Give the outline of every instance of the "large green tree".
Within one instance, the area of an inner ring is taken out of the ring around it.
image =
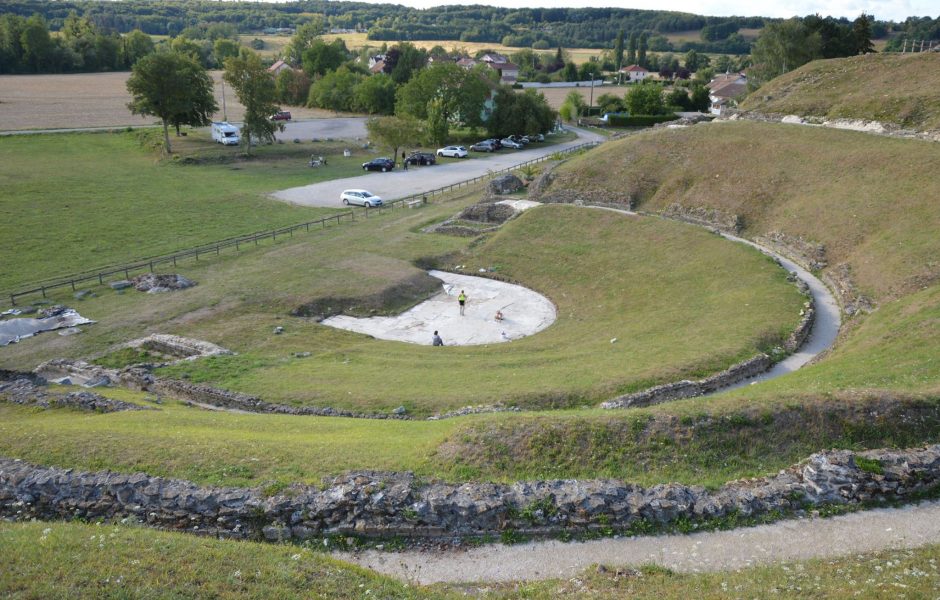
[[[163,123],[165,153],[170,154],[169,125],[178,123],[204,127],[211,122],[211,116],[218,108],[213,95],[213,81],[206,71],[193,57],[172,52],[159,52],[142,57],[135,65],[126,85],[132,97],[128,107],[134,114],[157,116]]]
[[[749,70],[749,84],[758,86],[782,74],[790,71],[821,56],[821,37],[819,33],[812,31],[798,17],[783,21],[771,23],[767,25],[753,47],[752,54],[753,67]]]
[[[140,59],[154,51],[154,43],[151,37],[137,28],[124,37],[123,49],[124,61],[127,66],[131,67]]]
[[[627,109],[631,115],[657,115],[665,113],[665,105],[662,93],[662,87],[657,84],[646,83],[633,86],[627,93],[625,97],[625,104]]]
[[[20,34],[20,43],[23,53],[23,61],[30,66],[36,72],[41,72],[53,59],[52,55],[54,48],[54,43],[50,35],[44,19],[41,15],[35,14],[26,20],[25,25]]]
[[[389,115],[394,113],[397,87],[391,77],[383,73],[378,73],[363,80],[355,89],[355,104],[358,109],[371,114]]]
[[[543,94],[530,89],[518,94],[507,86],[503,86],[498,90],[495,100],[495,107],[487,123],[487,129],[490,135],[501,137],[516,134],[533,135],[547,132],[551,130],[556,120],[556,114],[549,105]]]
[[[380,147],[389,150],[393,161],[398,161],[398,150],[405,147],[417,145],[424,135],[421,122],[414,118],[407,116],[385,116],[371,118],[365,123],[371,141]]]
[[[309,21],[297,27],[296,31],[291,40],[284,48],[282,52],[282,58],[289,64],[296,67],[301,65],[304,52],[310,48],[323,32],[324,28],[322,17],[316,16]]]
[[[622,28],[618,33],[615,43],[614,52],[614,63],[618,71],[623,66],[624,50],[624,31]]]
[[[447,123],[458,123],[471,127],[476,127],[482,124],[482,111],[490,90],[490,85],[486,79],[485,67],[467,70],[454,63],[435,63],[429,67],[420,71],[406,84],[397,91],[396,114],[407,115],[423,120],[427,118],[429,103],[435,99],[439,99],[441,114]]]
[[[856,54],[865,54],[874,52],[874,46],[871,40],[872,36],[872,18],[863,12],[853,23],[852,32],[852,36],[854,43],[854,50]]]
[[[313,41],[311,45],[302,55],[302,62],[304,71],[311,78],[322,76],[339,68],[348,58],[348,52],[342,38],[338,38],[330,44],[318,39]]]
[[[250,154],[251,141],[262,143],[275,141],[275,131],[282,131],[285,125],[280,121],[274,121],[269,117],[281,109],[276,102],[277,92],[273,77],[267,71],[258,54],[246,48],[242,48],[239,56],[227,59],[225,65],[224,80],[231,85],[245,110],[241,134],[241,140],[246,149],[246,154]]]

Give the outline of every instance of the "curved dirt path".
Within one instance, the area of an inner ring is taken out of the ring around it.
[[[811,333],[798,351],[777,363],[768,371],[723,389],[718,392],[752,385],[790,373],[800,368],[834,345],[841,325],[841,313],[837,301],[827,286],[813,274],[786,257],[754,242],[728,234],[720,234],[729,240],[749,245],[778,260],[783,268],[790,272],[796,272],[797,276],[807,284],[814,301],[816,313]]]
[[[396,169],[387,173],[374,173],[353,177],[338,179],[277,191],[270,195],[274,199],[305,206],[343,208],[339,198],[343,190],[364,188],[387,200],[392,200],[422,193],[485,175],[489,172],[510,168],[529,160],[546,156],[588,142],[596,142],[604,140],[603,136],[580,128],[568,127],[578,135],[578,139],[545,147],[519,150],[508,149],[480,158],[425,167],[413,167],[408,170]]]
[[[464,550],[385,552],[371,550],[360,553],[337,553],[333,556],[388,575],[422,583],[498,582],[569,578],[593,564],[634,567],[655,564],[684,573],[731,570],[784,561],[836,557],[888,549],[913,548],[936,543],[940,536],[940,501],[894,509],[877,509],[824,519],[812,518],[786,521],[744,529],[681,535],[605,539],[585,542],[544,541],[510,546],[492,545]]]

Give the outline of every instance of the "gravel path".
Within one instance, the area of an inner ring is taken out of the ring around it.
[[[784,561],[834,557],[897,548],[913,548],[935,543],[940,539],[940,501],[894,509],[878,509],[825,519],[801,519],[730,531],[648,537],[614,538],[584,542],[547,541],[508,546],[498,545],[440,552],[412,551],[389,553],[372,550],[361,553],[336,553],[335,557],[390,575],[428,584],[440,582],[502,582],[572,577],[593,564],[634,567],[652,563],[686,573],[729,570]]]
[[[728,234],[721,234],[727,239],[754,247],[767,254],[776,258],[787,271],[796,272],[798,277],[808,285],[815,304],[816,314],[811,333],[799,350],[776,364],[766,372],[728,387],[721,391],[757,384],[797,370],[831,347],[836,341],[841,324],[841,313],[837,302],[827,286],[810,272],[784,256],[751,241]]]
[[[340,195],[346,189],[366,189],[386,200],[392,200],[425,192],[484,175],[491,171],[496,171],[513,167],[526,161],[548,155],[583,143],[604,140],[603,136],[586,130],[571,127],[579,136],[575,140],[545,147],[525,150],[504,150],[482,158],[424,167],[413,167],[406,171],[399,169],[386,173],[373,173],[360,176],[334,180],[282,190],[271,194],[275,199],[306,206],[341,208]]]

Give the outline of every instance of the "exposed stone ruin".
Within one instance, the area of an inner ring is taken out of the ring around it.
[[[133,519],[154,527],[236,538],[261,539],[270,541],[305,540],[324,535],[357,535],[367,537],[433,538],[492,535],[508,531],[531,535],[628,530],[637,523],[663,527],[681,521],[697,523],[734,514],[743,517],[801,512],[826,504],[846,505],[903,500],[922,494],[940,481],[940,444],[912,450],[830,451],[814,454],[806,460],[768,477],[732,481],[715,490],[679,484],[662,484],[646,488],[616,480],[556,480],[512,483],[421,484],[412,473],[354,472],[335,478],[324,487],[297,485],[269,498],[257,489],[198,486],[190,482],[135,473],[91,472],[37,466],[14,459],[0,459],[0,516],[15,519]]]

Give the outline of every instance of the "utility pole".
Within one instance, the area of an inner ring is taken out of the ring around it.
[[[589,110],[593,107],[593,103],[594,81],[594,73],[592,72],[590,73],[591,77],[591,88],[590,97]]]
[[[222,89],[223,111],[223,121],[227,122],[226,97],[225,99],[225,89],[224,78],[222,81]]]

